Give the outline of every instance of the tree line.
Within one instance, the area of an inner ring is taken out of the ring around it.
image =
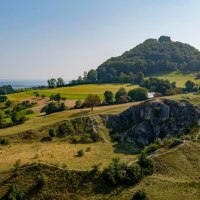
[[[65,86],[65,82],[63,78],[60,77],[60,78],[55,79],[57,78],[52,78],[47,80],[48,86],[50,88],[62,87]]]

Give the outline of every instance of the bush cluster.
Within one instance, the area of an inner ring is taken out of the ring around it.
[[[11,187],[6,194],[2,199],[7,200],[22,200],[24,196],[24,194],[20,188],[15,185],[12,185]]]
[[[9,99],[5,104],[6,108],[6,110],[1,112],[0,115],[0,128],[4,128],[24,123],[28,118],[26,116],[34,113],[31,109],[27,109],[35,105],[35,103],[27,101],[24,101],[20,103],[18,103],[13,106],[13,101],[12,103]],[[10,122],[6,120],[6,118],[10,118],[11,120]],[[10,109],[7,109],[8,108]]]
[[[83,149],[77,151],[77,156],[79,157],[83,157],[85,154],[83,150]]]
[[[4,95],[0,95],[0,101],[1,103],[6,102],[8,98],[6,98],[8,97]]]
[[[132,200],[148,200],[148,198],[146,192],[142,190],[138,190],[133,196]]]
[[[41,112],[45,112],[47,115],[57,112],[63,111],[67,109],[67,108],[63,102],[61,103],[56,103],[52,102],[42,108]]]
[[[8,145],[9,144],[9,140],[6,138],[4,138],[0,137],[0,145]]]
[[[103,174],[104,180],[109,184],[117,186],[118,185],[133,185],[137,183],[144,177],[153,173],[154,169],[154,165],[151,159],[148,159],[145,154],[142,154],[139,159],[138,164],[139,165],[132,165],[130,166],[124,163],[120,162],[117,158],[112,160],[112,161],[108,167],[104,169]]]

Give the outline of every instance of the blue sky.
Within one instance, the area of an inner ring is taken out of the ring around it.
[[[84,72],[97,67],[103,62],[111,57],[120,55],[125,51],[130,49],[148,38],[157,38],[161,35],[166,35],[171,36],[172,40],[188,43],[200,49],[200,0],[170,0],[166,1],[158,0],[16,0],[0,0],[0,79],[46,79],[52,77],[62,77],[69,80],[76,78]]]

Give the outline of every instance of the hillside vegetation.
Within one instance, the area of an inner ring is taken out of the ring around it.
[[[126,52],[120,56],[111,58],[105,62],[97,68],[97,82],[120,82],[120,79],[128,75],[130,80],[133,76],[133,83],[134,81],[134,76],[138,76],[138,72],[143,72],[146,76],[152,73],[160,73],[176,71],[189,72],[194,72],[200,70],[200,52],[196,49],[190,45],[179,42],[173,42],[170,37],[162,36],[158,39],[149,39],[145,41],[145,42]],[[128,77],[125,78],[128,80]]]
[[[21,167],[16,171],[10,171],[1,175],[0,178],[0,198],[14,185],[27,197],[30,199],[61,199],[65,200],[72,199],[109,199],[116,200],[118,199],[131,200],[134,193],[140,189],[144,190],[147,194],[148,198],[151,200],[187,199],[196,200],[200,198],[199,176],[200,172],[200,159],[199,155],[200,147],[199,143],[192,143],[188,142],[176,148],[166,151],[162,155],[153,156],[156,168],[156,172],[151,176],[144,178],[140,183],[135,186],[111,188],[106,185],[100,179],[95,179],[91,172],[87,171],[75,171],[67,170],[61,167],[43,164],[38,164]],[[38,180],[44,180],[40,186]]]

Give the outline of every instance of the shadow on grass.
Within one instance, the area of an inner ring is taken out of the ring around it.
[[[133,143],[127,142],[121,142],[117,143],[113,145],[114,151],[116,153],[118,153],[128,155],[135,155],[141,153],[142,148]]]

